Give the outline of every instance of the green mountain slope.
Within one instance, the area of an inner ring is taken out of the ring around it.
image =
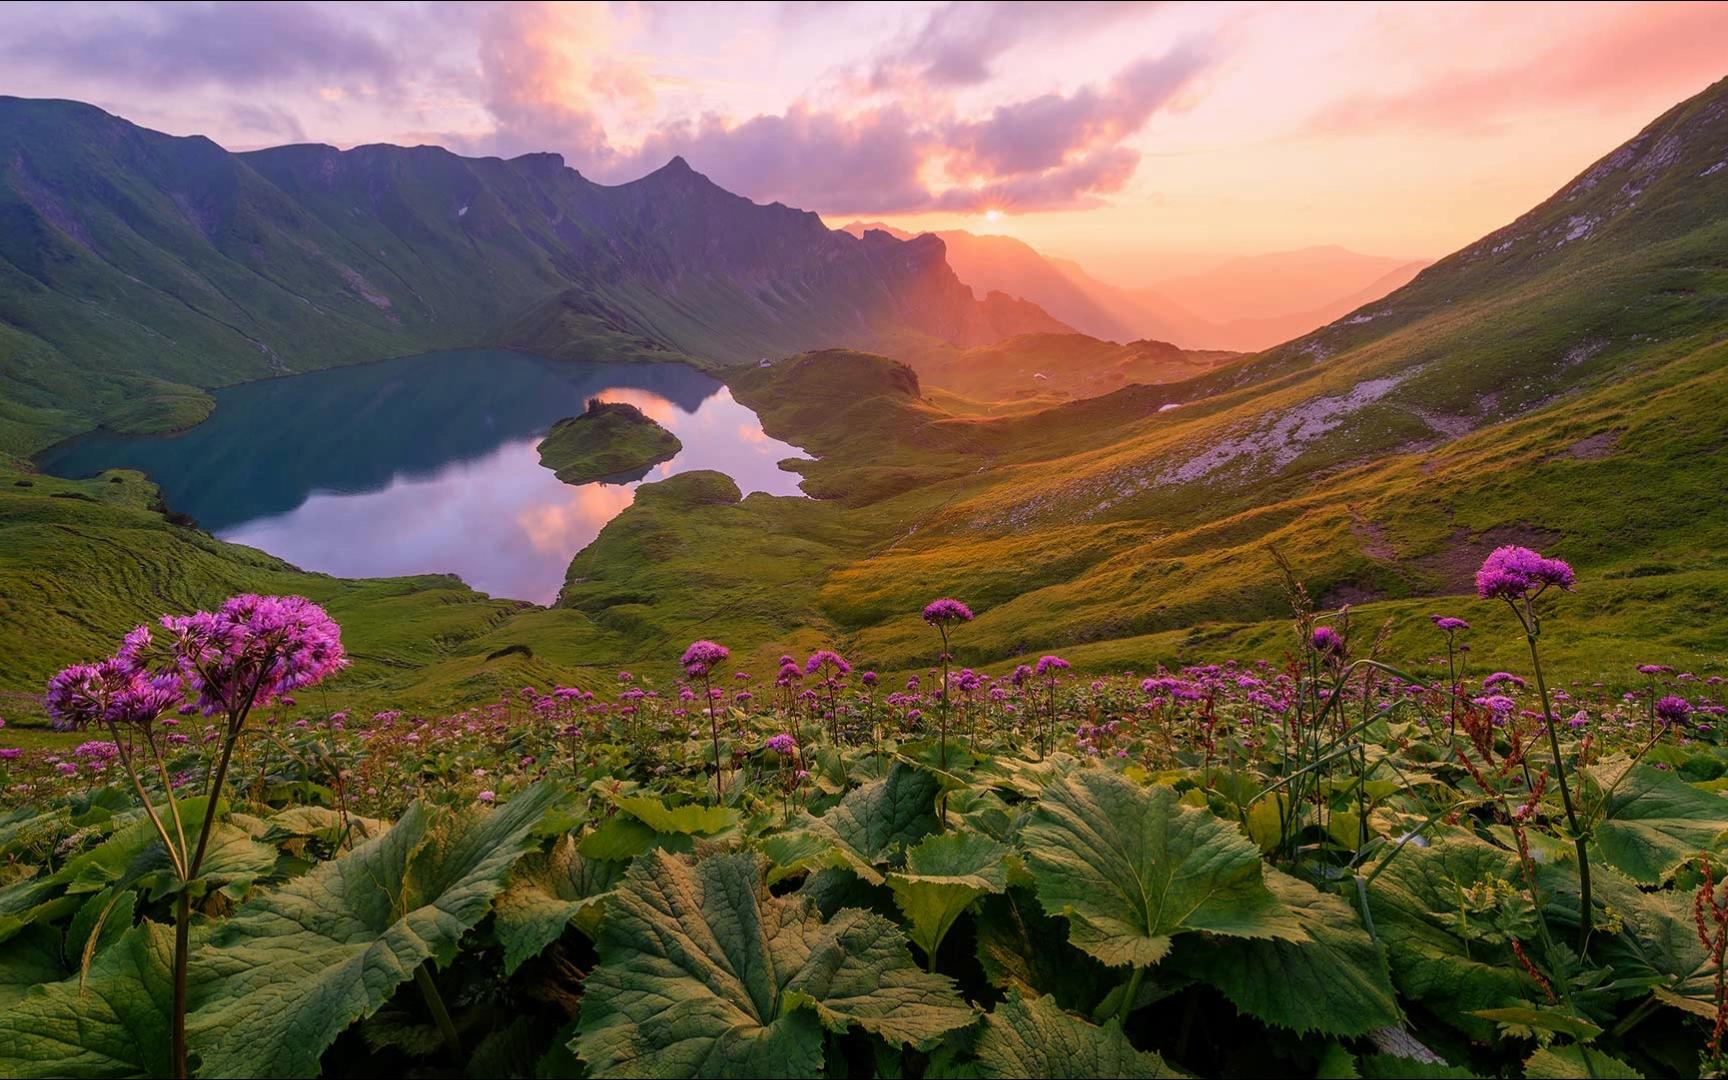
[[[911,663],[929,644],[914,612],[930,595],[962,594],[986,609],[966,631],[984,657],[1172,632],[1207,623],[1275,617],[1284,601],[1265,547],[1281,546],[1330,603],[1409,599],[1464,593],[1478,560],[1498,542],[1534,542],[1571,558],[1598,580],[1609,576],[1667,596],[1668,631],[1719,657],[1728,646],[1719,612],[1728,529],[1728,82],[1669,112],[1530,214],[1420,274],[1409,286],[1307,337],[1182,383],[1139,387],[1025,416],[985,419],[943,411],[933,398],[872,396],[867,420],[843,370],[865,360],[809,361],[738,375],[734,393],[759,410],[770,432],[824,455],[806,470],[816,491],[847,495],[854,514],[877,515],[879,542],[827,575],[816,604],[864,656]],[[848,411],[844,441],[809,434],[843,400]],[[928,463],[898,448],[908,441],[923,447]]]
[[[759,413],[766,430],[817,455],[798,465],[815,500],[746,496],[718,474],[690,474],[650,486],[576,558],[556,609],[490,603],[447,579],[352,583],[295,572],[263,556],[167,524],[130,477],[111,487],[5,475],[0,500],[0,685],[18,691],[150,612],[209,603],[237,587],[291,589],[331,601],[363,657],[354,694],[417,700],[487,697],[526,679],[593,680],[618,664],[667,664],[693,636],[728,641],[746,665],[820,642],[838,643],[856,663],[888,670],[922,669],[933,657],[934,637],[916,613],[932,596],[960,595],[980,613],[957,637],[961,663],[994,664],[1052,648],[1083,664],[1137,668],[1200,653],[1280,654],[1287,645],[1284,598],[1266,548],[1281,548],[1323,603],[1360,605],[1359,620],[1396,619],[1394,649],[1422,656],[1429,612],[1452,611],[1493,626],[1497,614],[1467,595],[1474,565],[1497,543],[1529,542],[1574,561],[1582,578],[1545,645],[1575,676],[1619,680],[1638,659],[1728,671],[1728,81],[1675,108],[1531,213],[1425,271],[1403,289],[1295,342],[1187,378],[1009,415],[983,416],[930,391],[911,368],[880,356],[835,349],[726,372],[733,396]],[[1475,664],[1511,661],[1522,639],[1479,633]]]
[[[1035,306],[995,296],[979,300],[948,270],[940,240],[862,242],[827,230],[815,215],[778,205],[761,206],[721,190],[678,159],[647,177],[614,188],[593,184],[551,154],[469,160],[437,148],[292,146],[234,155],[206,139],[164,136],[78,103],[0,97],[0,422],[0,449],[20,454],[102,421],[130,429],[172,428],[199,414],[201,388],[437,347],[504,343],[560,355],[682,357],[711,365],[895,334],[974,345],[1022,332],[1067,330]]]

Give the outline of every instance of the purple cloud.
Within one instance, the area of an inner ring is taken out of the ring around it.
[[[1004,53],[1030,38],[1064,37],[1093,30],[1130,16],[1145,14],[1155,4],[1124,2],[1071,3],[1069,2],[953,2],[936,9],[915,33],[884,50],[876,59],[868,80],[874,89],[889,89],[910,81],[938,87],[972,86],[988,80],[993,72],[993,63]]]
[[[332,79],[347,85],[362,79],[376,84],[394,79],[398,60],[389,47],[369,30],[331,9],[308,4],[257,2],[201,4],[155,3],[89,8],[76,5],[54,6],[38,12],[8,12],[9,31],[0,42],[0,54],[39,65],[60,65],[72,70],[99,71],[107,78],[130,79],[166,89],[213,82],[241,88],[283,82],[306,76]]]

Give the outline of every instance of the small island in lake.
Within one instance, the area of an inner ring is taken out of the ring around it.
[[[618,482],[639,479],[654,465],[674,457],[682,448],[681,440],[633,405],[590,399],[585,413],[557,421],[538,447],[541,465],[553,470],[560,481],[575,485],[604,480]]]

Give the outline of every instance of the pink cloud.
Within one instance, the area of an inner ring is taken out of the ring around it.
[[[882,49],[872,66],[868,81],[875,90],[892,89],[910,82],[936,86],[968,86],[986,82],[992,75],[995,61],[1004,53],[1032,39],[1062,38],[1094,30],[1131,16],[1142,15],[1157,5],[1141,2],[1097,2],[1084,4],[1020,0],[1016,2],[951,2],[934,10],[916,32]]]
[[[1353,134],[1413,127],[1472,132],[1500,126],[1515,116],[1552,108],[1575,108],[1588,103],[1615,105],[1631,90],[1656,90],[1676,98],[1696,92],[1728,71],[1728,3],[1639,4],[1577,8],[1570,23],[1557,27],[1547,20],[1531,25],[1525,11],[1510,9],[1503,17],[1493,7],[1477,14],[1465,29],[1509,42],[1533,34],[1541,43],[1516,53],[1517,61],[1480,68],[1456,65],[1435,72],[1410,87],[1350,95],[1317,113],[1311,128],[1324,133]],[[1390,44],[1410,49],[1410,26],[1388,26]]]

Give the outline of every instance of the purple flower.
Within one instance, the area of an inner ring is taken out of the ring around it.
[[[1343,637],[1334,627],[1322,625],[1315,628],[1312,633],[1311,640],[1311,646],[1317,652],[1323,655],[1342,655],[1345,649],[1345,642]]]
[[[1485,559],[1476,576],[1477,591],[1482,598],[1514,600],[1534,596],[1550,586],[1569,590],[1576,580],[1571,566],[1560,559],[1547,558],[1528,548],[1508,545],[1496,549]]]
[[[1070,669],[1070,664],[1059,656],[1051,655],[1044,655],[1036,662],[1035,674],[1039,676],[1051,675],[1058,671]]]
[[[1449,634],[1470,629],[1470,624],[1464,619],[1450,616],[1430,615],[1431,620],[1438,629]]]
[[[1651,676],[1662,674],[1672,673],[1674,669],[1670,666],[1657,664],[1639,664],[1636,669],[1639,673]]]
[[[827,666],[835,676],[849,675],[853,667],[836,652],[826,649],[821,649],[810,655],[804,666],[804,673],[813,675]]]
[[[115,742],[104,740],[91,740],[79,744],[73,751],[73,756],[80,758],[95,764],[104,764],[115,759],[119,756],[119,748]]]
[[[53,728],[58,731],[80,730],[104,718],[112,695],[131,681],[134,675],[111,661],[98,665],[81,664],[67,667],[51,678],[48,684],[45,703]]]
[[[878,674],[874,671],[866,671],[860,675],[860,682],[866,687],[873,688],[878,684]]]
[[[765,745],[767,749],[783,755],[791,755],[797,748],[797,742],[790,733],[779,733],[767,739]]]
[[[0,748],[0,760],[9,761],[17,759],[21,754],[21,748],[10,747],[8,748]]]
[[[160,621],[168,637],[167,648],[171,661],[206,716],[218,712],[235,713],[250,706],[267,704],[294,690],[317,683],[348,665],[340,639],[340,628],[321,607],[300,596],[274,597],[245,594],[228,599],[216,612],[199,612],[189,616],[164,616]]]
[[[1527,684],[1522,678],[1507,672],[1501,671],[1490,674],[1482,680],[1483,689],[1488,690],[1504,685],[1517,689],[1524,689]]]
[[[1503,718],[1513,712],[1516,708],[1516,702],[1504,695],[1491,695],[1474,699],[1473,703],[1487,710],[1497,718]]]
[[[926,605],[922,614],[923,620],[934,627],[958,622],[966,622],[974,619],[974,613],[963,603],[953,598],[940,598]]]
[[[1684,722],[1693,711],[1693,705],[1684,698],[1677,695],[1666,695],[1656,702],[1654,707],[1655,715],[1666,723],[1672,724]]]
[[[727,647],[706,639],[694,641],[685,651],[682,658],[682,664],[687,674],[693,677],[701,677],[709,674],[729,657],[730,653]]]

